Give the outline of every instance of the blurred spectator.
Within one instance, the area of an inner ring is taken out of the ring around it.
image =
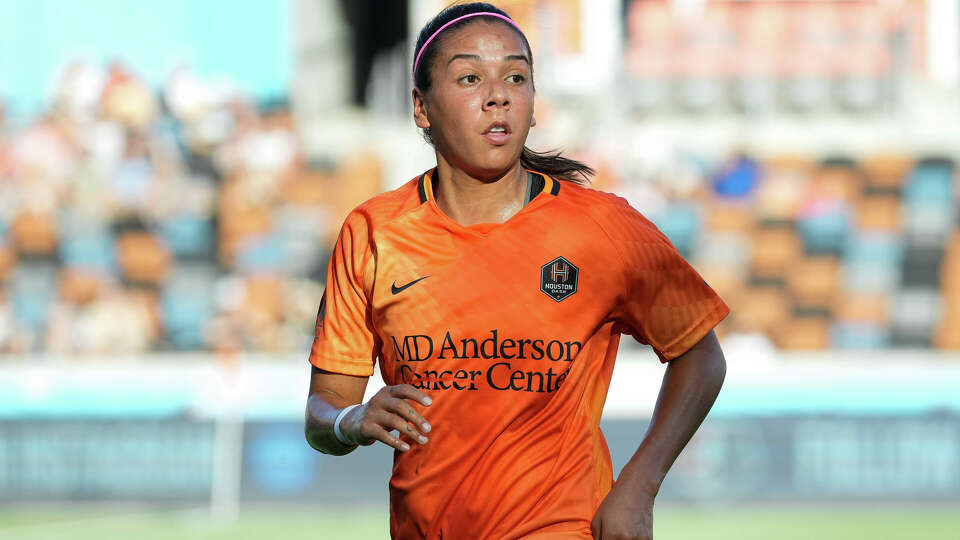
[[[759,172],[757,163],[747,155],[739,153],[719,171],[714,180],[714,189],[720,197],[741,198],[751,193],[757,184]]]
[[[104,118],[116,121],[131,129],[138,130],[146,129],[158,112],[158,104],[153,92],[149,87],[121,64],[117,62],[110,67],[101,95],[101,107]]]
[[[66,67],[60,80],[54,89],[52,99],[53,103],[52,109],[78,123],[85,124],[92,122],[99,114],[101,95],[107,80],[107,73],[96,66],[92,66],[85,62],[77,60],[71,63]]]
[[[339,169],[308,170],[289,112],[283,107],[261,111],[228,81],[202,79],[185,67],[176,69],[159,95],[128,68],[116,62],[106,70],[79,61],[68,65],[52,93],[50,111],[14,133],[0,132],[0,353],[42,352],[77,353],[136,353],[154,349],[292,351],[309,347],[331,243],[346,211],[380,190],[380,169],[368,155]]]
[[[150,350],[303,351],[309,346],[331,246],[345,216],[356,204],[381,191],[382,165],[376,155],[359,153],[321,164],[307,161],[289,109],[258,106],[228,81],[202,78],[185,66],[175,70],[159,93],[118,62],[106,70],[79,62],[68,66],[52,94],[50,110],[17,130],[6,132],[0,106],[0,353],[136,353]],[[745,151],[709,156],[670,145],[651,133],[630,132],[610,139],[609,144],[577,149],[602,172],[593,187],[617,190],[654,222],[734,309],[717,332],[745,343],[791,348],[929,346],[960,349],[960,284],[958,280],[957,177],[953,162],[941,156],[877,155],[831,157],[821,161],[798,155],[754,155]]]

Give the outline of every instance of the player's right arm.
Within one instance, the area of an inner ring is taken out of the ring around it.
[[[343,455],[351,452],[359,445],[369,445],[378,440],[400,451],[409,451],[409,445],[390,432],[394,429],[421,444],[426,444],[427,438],[424,434],[430,430],[430,425],[411,405],[412,400],[426,407],[432,403],[427,395],[408,384],[385,386],[366,403],[352,409],[341,419],[340,431],[349,444],[342,443],[334,434],[334,422],[344,407],[361,403],[368,380],[368,376],[358,376],[335,373],[312,367],[309,393],[306,407],[305,436],[311,447],[323,453],[334,455]]]
[[[422,444],[427,441],[424,435],[430,428],[425,419],[413,409],[414,401],[429,407],[430,397],[408,384],[388,386],[380,390],[366,403],[350,409],[340,420],[340,434],[343,440],[337,437],[334,424],[344,408],[362,403],[368,379],[373,374],[380,343],[373,327],[369,296],[372,261],[368,220],[363,213],[354,211],[347,216],[337,240],[328,265],[326,287],[318,309],[316,332],[309,359],[312,367],[305,422],[305,435],[309,445],[322,453],[341,455],[351,452],[358,445],[369,445],[378,440],[401,451],[409,450],[409,444],[389,432],[395,430],[410,441]]]

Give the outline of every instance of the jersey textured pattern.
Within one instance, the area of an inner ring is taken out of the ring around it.
[[[431,407],[412,404],[431,424],[430,442],[422,446],[402,434],[412,450],[395,453],[390,483],[390,529],[392,538],[590,538],[590,520],[613,484],[611,458],[599,424],[621,334],[626,333],[653,348],[664,363],[686,352],[728,314],[729,309],[656,227],[619,196],[564,182],[530,171],[534,197],[506,223],[462,226],[444,214],[433,199],[432,179],[435,169],[358,206],[347,216],[333,251],[309,361],[317,368],[350,375],[372,375],[376,361],[386,385],[410,383],[432,397]]]

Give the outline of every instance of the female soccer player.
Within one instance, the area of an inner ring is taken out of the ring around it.
[[[331,259],[310,358],[313,368],[306,414],[306,436],[312,448],[338,456],[379,441],[396,449],[390,483],[390,530],[393,538],[465,539],[470,538],[651,538],[653,500],[666,473],[713,404],[725,375],[725,362],[712,328],[730,311],[653,225],[618,196],[578,185],[592,170],[558,154],[537,154],[523,147],[534,118],[533,57],[522,30],[502,11],[489,4],[473,3],[448,7],[422,29],[415,49],[413,102],[415,122],[436,149],[436,167],[358,206],[345,220]],[[599,424],[621,332],[651,346],[667,367],[649,431],[614,483],[610,456]],[[364,404],[364,389],[377,361],[386,386]]]

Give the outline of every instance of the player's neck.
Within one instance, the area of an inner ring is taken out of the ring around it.
[[[438,156],[438,166],[433,181],[433,194],[438,207],[449,217],[462,225],[466,226],[482,223],[503,223],[518,212],[524,205],[527,187],[527,173],[518,163],[499,178],[488,180],[474,178],[463,171],[455,168]]]

